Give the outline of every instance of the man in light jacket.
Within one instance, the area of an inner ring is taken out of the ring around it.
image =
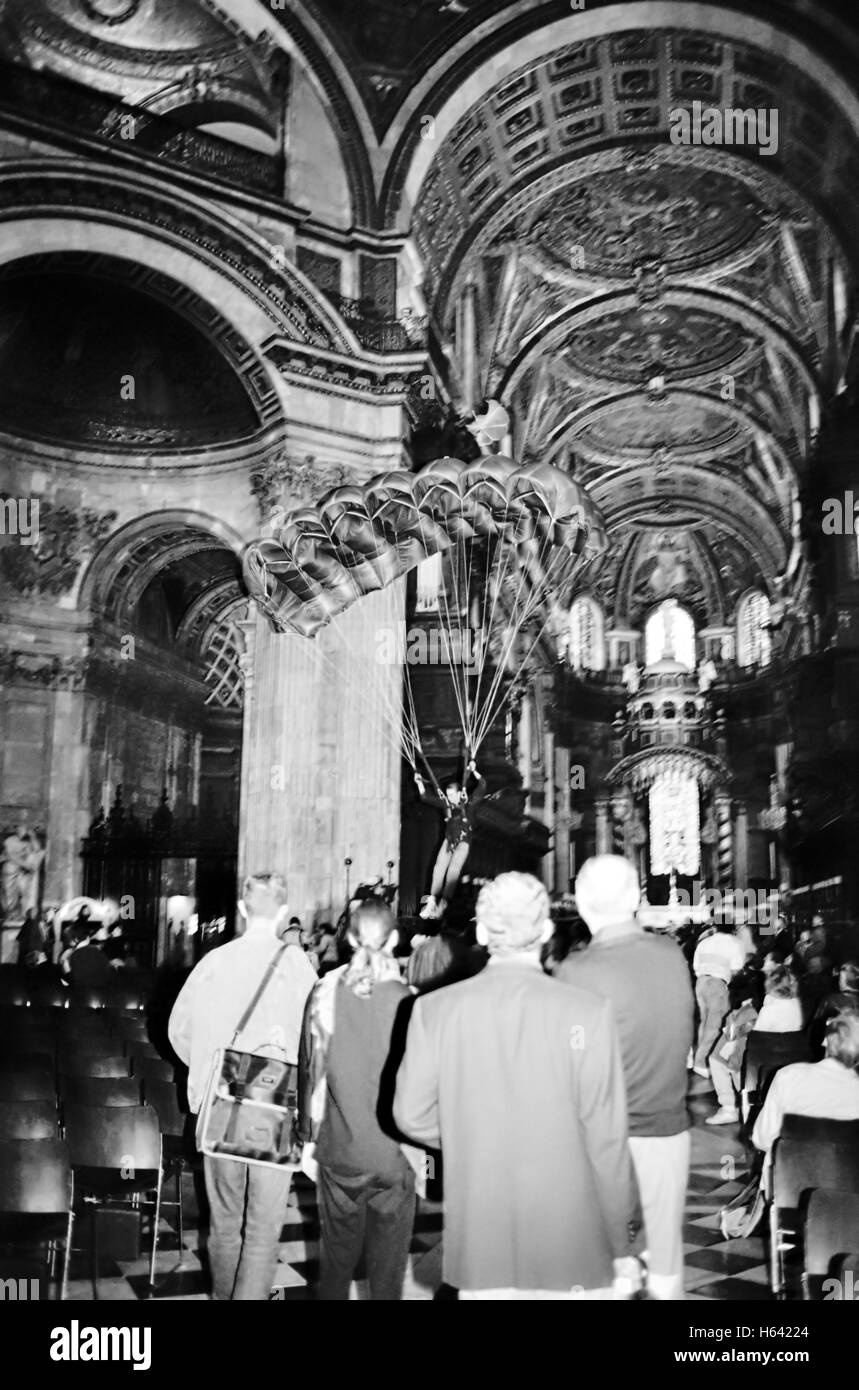
[[[583,990],[560,984],[541,971],[540,946],[552,932],[546,889],[531,875],[506,872],[482,889],[477,903],[477,935],[491,955],[485,970],[472,979],[434,991],[418,999],[411,1017],[394,1103],[394,1118],[402,1134],[427,1147],[442,1149],[445,1167],[444,1281],[460,1290],[460,1298],[534,1299],[607,1298],[615,1295],[614,1279],[631,1280],[636,1269],[638,1198],[628,1147],[625,1090],[611,1004]]]
[[[172,1009],[168,1027],[170,1041],[178,1056],[189,1066],[188,1097],[190,1109],[197,1114],[204,1099],[215,1052],[230,1045],[234,1031],[282,943],[277,936],[288,910],[286,883],[280,874],[262,873],[247,877],[238,910],[247,923],[244,934],[207,954],[189,976]],[[244,1163],[228,1157],[204,1157],[204,1172],[211,1214],[208,1249],[215,1300],[266,1300],[270,1295],[292,1172]],[[303,951],[296,946],[287,946],[246,1026],[233,1045],[239,1050],[279,1055],[292,1065],[297,1065],[303,1010],[317,976]]]

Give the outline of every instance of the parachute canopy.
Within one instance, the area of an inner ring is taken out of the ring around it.
[[[309,638],[330,619],[364,595],[387,586],[430,556],[448,553],[457,578],[459,622],[470,611],[480,575],[481,600],[490,589],[495,600],[505,588],[511,597],[501,606],[517,628],[534,615],[536,603],[563,599],[575,573],[605,549],[606,538],[599,510],[571,477],[549,465],[521,466],[502,456],[485,456],[471,463],[443,457],[414,474],[396,470],[376,475],[362,486],[342,486],[331,491],[316,505],[291,511],[270,537],[257,540],[244,553],[244,578],[249,591],[280,631],[293,630]],[[510,586],[528,597],[527,614]],[[520,604],[519,616],[509,608]]]

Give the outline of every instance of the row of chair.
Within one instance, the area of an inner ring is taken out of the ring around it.
[[[187,1118],[180,1108],[175,1085],[152,1079],[134,1094],[111,1095],[109,1104],[99,1103],[107,1097],[90,1092],[91,1078],[64,1091],[58,1112],[56,1100],[0,1101],[0,1239],[21,1238],[19,1217],[40,1215],[48,1230],[36,1229],[36,1244],[56,1242],[60,1217],[67,1219],[61,1297],[66,1295],[75,1207],[86,1203],[92,1214],[92,1274],[94,1295],[97,1299],[99,1212],[118,1203],[139,1210],[149,1209],[152,1216],[150,1287],[154,1282],[164,1181],[175,1177],[178,1220],[181,1252],[184,1236],[182,1177],[190,1157],[185,1138]]]
[[[180,1248],[183,1240],[182,1175],[193,1152],[185,1144],[186,1119],[171,1063],[149,1041],[147,1022],[142,1010],[71,1003],[56,1008],[49,1003],[7,1004],[0,1006],[0,1241],[12,1232],[16,1243],[47,1244],[53,1266],[59,1245],[65,1245],[60,1296],[66,1297],[75,1215],[88,1207],[92,1216],[92,1288],[97,1299],[99,1214],[116,1203],[151,1215],[150,1286],[154,1281],[160,1217],[164,1204],[178,1208]],[[176,1177],[176,1202],[164,1202],[164,1182]]]
[[[0,966],[0,1006],[21,1008],[42,1007],[65,1010],[72,1002],[89,1009],[121,1008],[127,1010],[142,1010],[152,994],[153,976],[151,971],[121,968],[117,970],[115,979],[105,989],[86,989],[69,987],[51,971],[27,970],[22,966]]]
[[[810,1279],[817,1276],[829,1250],[828,1261],[859,1251],[859,1244],[849,1244],[856,1236],[851,1225],[853,1201],[842,1202],[843,1230],[839,1236],[837,1223],[825,1228],[835,1233],[835,1248],[827,1245],[815,1226],[812,1238],[812,1259],[809,1254],[807,1209],[816,1192],[829,1192],[836,1206],[841,1199],[837,1194],[859,1198],[859,1121],[839,1121],[794,1115],[785,1115],[781,1132],[773,1147],[769,1176],[770,1274],[771,1289],[777,1298],[784,1298],[786,1283],[786,1256],[802,1241],[803,1257],[803,1294],[812,1298]],[[822,1210],[822,1203],[815,1204],[815,1212]]]

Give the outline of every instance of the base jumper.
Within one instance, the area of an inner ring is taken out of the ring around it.
[[[455,780],[446,786],[444,793],[434,789],[428,791],[421,775],[415,771],[415,780],[421,800],[441,810],[445,818],[445,834],[434,865],[429,896],[419,915],[425,919],[436,919],[441,917],[452,898],[469,854],[476,810],[485,793],[486,784],[472,759],[466,769],[476,780],[470,795],[466,783],[462,786]]]

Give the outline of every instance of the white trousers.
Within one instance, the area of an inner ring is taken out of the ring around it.
[[[667,1300],[680,1300],[684,1299],[683,1276],[683,1237],[682,1230],[690,1157],[690,1136],[688,1130],[675,1135],[663,1137],[630,1137],[629,1144],[641,1196],[648,1253],[649,1291],[655,1298]]]

